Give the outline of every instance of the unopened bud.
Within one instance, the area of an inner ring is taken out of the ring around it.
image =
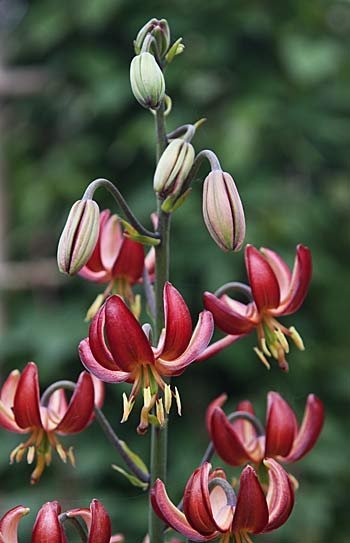
[[[238,251],[241,247],[243,243],[245,235],[245,218],[242,203],[237,189],[233,179],[229,174],[220,170],[213,170],[207,177],[204,182],[203,195],[203,215],[206,226],[212,238],[221,249],[225,251]]]
[[[166,148],[161,156],[156,169],[154,177],[154,190],[163,197],[170,195],[175,196],[179,194],[188,175],[192,167],[194,161],[195,153],[193,146],[185,140],[179,138],[173,140]]]
[[[135,53],[138,54],[141,52],[143,44],[148,33],[155,39],[157,51],[161,59],[165,55],[169,47],[170,43],[170,31],[168,23],[164,18],[160,20],[153,18],[145,24],[138,33],[135,41],[134,42]]]
[[[76,201],[70,211],[67,221],[60,238],[58,246],[57,257],[58,267],[61,272],[70,275],[75,275],[87,262],[92,254],[98,239],[99,229],[99,208],[96,202],[90,199]]]
[[[133,58],[130,68],[130,80],[133,94],[137,100],[143,107],[148,108],[157,109],[160,105],[165,95],[165,83],[163,74],[153,55],[147,52],[145,52]]]

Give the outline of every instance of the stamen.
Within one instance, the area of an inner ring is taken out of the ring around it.
[[[143,389],[144,405],[144,407],[148,409],[151,403],[152,399],[151,391],[149,386],[148,386]]]
[[[32,464],[34,460],[35,456],[35,450],[36,450],[34,446],[33,445],[29,447],[27,453],[27,462],[28,464]]]
[[[178,415],[181,416],[182,412],[181,400],[180,397],[177,387],[175,387],[175,398],[177,406]]]
[[[266,367],[268,369],[270,369],[270,365],[266,358],[262,352],[261,350],[256,347],[254,347],[254,351],[257,355],[261,361]]]
[[[165,384],[164,391],[164,400],[165,410],[168,415],[169,413],[171,408],[172,402],[172,395],[171,388],[169,384]]]
[[[161,427],[163,427],[165,423],[165,414],[164,412],[163,401],[161,397],[156,403],[156,415],[158,420]]]
[[[130,414],[133,408],[134,404],[135,403],[133,398],[129,399],[128,398],[125,392],[123,394],[123,415],[121,421],[121,423],[123,423],[127,421]]]
[[[270,357],[271,356],[271,352],[268,350],[265,337],[262,337],[260,340],[260,344],[263,352],[264,354]]]
[[[68,448],[67,455],[67,456],[70,462],[73,467],[76,467],[76,465],[74,451],[73,447],[72,446]]]
[[[67,454],[65,450],[62,445],[58,442],[56,442],[56,450],[59,456],[64,463],[68,462],[67,461]]]
[[[39,480],[45,468],[45,458],[43,454],[38,454],[37,457],[37,462],[36,467],[31,476],[31,484],[36,484]]]
[[[291,338],[299,350],[304,351],[305,349],[305,347],[302,338],[294,326],[289,328]]]
[[[285,353],[289,353],[289,345],[287,340],[280,328],[276,328],[275,331],[275,333],[277,337],[285,352]]]

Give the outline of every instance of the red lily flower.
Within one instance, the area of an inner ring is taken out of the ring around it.
[[[310,394],[307,399],[303,420],[299,428],[295,413],[284,399],[276,392],[268,392],[267,409],[265,428],[255,416],[254,408],[248,400],[239,403],[236,411],[227,417],[221,408],[227,398],[226,394],[221,395],[209,405],[206,417],[208,431],[218,454],[228,465],[237,466],[242,465],[248,462],[261,463],[265,457],[269,457],[285,463],[295,462],[307,454],[315,444],[321,432],[324,420],[324,410],[322,402],[314,395]]]
[[[228,483],[223,470],[216,470],[211,474],[211,466],[208,462],[196,469],[189,479],[184,492],[183,505],[184,512],[180,511],[169,499],[163,482],[158,479],[151,491],[151,499],[153,508],[157,515],[172,528],[190,540],[196,542],[211,541],[219,537],[222,543],[228,543],[232,538],[236,543],[251,542],[249,534],[255,534],[269,532],[276,529],[287,521],[294,504],[294,490],[288,475],[280,465],[273,459],[266,459],[265,464],[268,469],[269,477],[269,484],[266,497],[255,471],[250,465],[245,467],[240,477],[239,488],[237,499],[233,487]]]
[[[2,387],[0,393],[0,427],[13,432],[30,435],[27,441],[17,446],[10,455],[11,463],[21,461],[26,452],[29,465],[36,459],[36,466],[31,476],[31,483],[35,484],[40,478],[46,466],[50,464],[52,455],[52,449],[56,450],[61,459],[66,462],[68,458],[73,466],[75,462],[73,448],[64,449],[57,436],[78,433],[85,429],[93,419],[94,404],[101,406],[103,401],[103,384],[85,372],[81,373],[74,392],[68,404],[64,389],[55,390],[44,405],[40,397],[39,382],[37,366],[33,362],[29,362],[21,374],[18,370],[12,371]]]
[[[178,409],[180,413],[180,401],[177,389],[172,393],[169,385],[165,383],[162,377],[178,376],[195,360],[207,346],[213,333],[213,321],[211,313],[207,310],[201,313],[195,329],[192,333],[192,320],[187,306],[181,295],[170,283],[166,283],[164,290],[164,302],[165,328],[156,347],[151,346],[147,333],[149,329],[147,324],[143,329],[120,296],[111,296],[96,315],[90,326],[89,337],[80,342],[79,351],[81,360],[86,369],[103,381],[115,383],[128,382],[133,384],[129,400],[124,393],[124,411],[122,422],[126,421],[134,404],[135,399],[141,388],[143,389],[144,405],[141,415],[141,420],[138,431],[142,433],[147,429],[149,412],[155,404],[158,422],[164,424],[164,410],[169,413],[173,394],[177,401]],[[164,400],[158,397],[158,387],[164,391]]]
[[[111,524],[109,515],[103,506],[98,500],[94,499],[91,503],[89,509],[76,509],[66,512],[63,516],[66,518],[72,518],[81,517],[87,526],[88,534],[88,538],[87,543],[123,543],[124,539],[122,534],[111,536]],[[67,543],[67,541],[62,524],[62,519],[60,523],[61,507],[57,501],[45,503],[38,513],[36,519],[32,532],[31,543]],[[12,509],[5,514],[0,521],[0,543],[18,543],[18,526],[21,519],[24,515],[28,514],[29,509],[22,506],[19,506]]]
[[[232,335],[241,334],[242,336],[250,333],[253,329],[257,329],[259,348],[255,348],[256,353],[266,366],[270,367],[266,357],[274,356],[283,370],[288,371],[288,365],[285,359],[285,353],[289,353],[289,346],[286,336],[291,338],[300,350],[304,350],[304,346],[301,338],[294,327],[288,329],[277,321],[276,317],[292,314],[300,308],[306,296],[311,278],[312,272],[312,263],[310,249],[298,244],[294,267],[292,272],[282,258],[272,250],[264,248],[259,251],[251,245],[247,245],[245,253],[245,262],[251,290],[252,300],[247,305],[224,294],[219,298],[207,291],[204,295],[204,306],[213,313],[215,323],[224,333]]]

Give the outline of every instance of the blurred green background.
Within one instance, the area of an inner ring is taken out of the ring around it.
[[[168,18],[174,39],[183,35],[186,51],[167,71],[167,89],[174,102],[168,129],[206,116],[208,120],[193,141],[197,150],[210,147],[218,154],[225,169],[234,175],[246,208],[247,242],[274,248],[292,265],[296,244],[301,242],[313,248],[314,276],[310,293],[300,313],[283,321],[290,327],[293,323],[303,336],[307,349],[303,354],[293,347],[289,356],[290,373],[285,375],[274,365],[269,373],[254,355],[255,336],[246,339],[199,367],[191,367],[177,382],[183,401],[183,417],[171,416],[169,452],[169,494],[176,501],[207,444],[204,416],[207,403],[224,390],[230,395],[230,407],[243,398],[251,399],[264,419],[267,391],[279,390],[301,416],[308,392],[314,392],[324,400],[327,416],[322,437],[310,456],[290,468],[301,484],[292,518],[278,533],[256,538],[263,542],[298,543],[348,542],[349,446],[349,354],[345,329],[348,318],[349,292],[349,254],[350,16],[350,0],[231,1],[175,0],[171,2],[128,0],[50,0],[40,1],[0,0],[1,57],[7,68],[36,67],[45,70],[46,84],[36,93],[24,94],[20,83],[0,94],[1,144],[5,170],[2,199],[8,214],[3,258],[9,263],[1,282],[2,307],[5,319],[0,347],[2,377],[32,359],[38,364],[43,387],[60,378],[75,378],[82,369],[75,348],[88,329],[82,318],[100,288],[79,278],[67,280],[50,267],[40,275],[40,267],[17,278],[14,264],[53,259],[60,231],[71,203],[79,198],[88,182],[101,175],[116,181],[135,212],[148,225],[153,208],[154,132],[152,116],[136,104],[129,87],[129,64],[133,54],[132,42],[139,28],[152,16]],[[82,435],[63,441],[76,447],[77,469],[71,469],[56,459],[35,488],[29,486],[30,467],[24,463],[9,467],[9,454],[21,437],[1,430],[0,513],[20,503],[32,507],[31,517],[23,520],[22,541],[26,540],[37,510],[44,501],[58,499],[64,508],[88,505],[91,498],[98,497],[111,512],[114,530],[126,533],[128,543],[141,542],[146,529],[146,495],[126,483],[109,465],[120,462],[95,424]],[[197,183],[190,198],[173,219],[172,280],[190,305],[195,319],[201,307],[201,294],[231,280],[245,280],[243,254],[223,255],[206,232],[201,215],[201,186]],[[136,435],[137,408],[126,425],[120,425],[122,386],[108,386],[105,411],[122,437],[148,460],[149,438]],[[102,191],[97,194],[101,206],[114,206]]]

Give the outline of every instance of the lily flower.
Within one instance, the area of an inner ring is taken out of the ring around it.
[[[31,476],[31,483],[35,484],[40,478],[44,470],[51,462],[52,450],[55,450],[63,462],[69,461],[74,467],[75,461],[72,446],[67,451],[60,442],[58,436],[78,433],[85,429],[93,419],[95,404],[101,406],[103,402],[103,384],[96,379],[94,381],[90,374],[82,372],[79,377],[73,395],[68,403],[64,389],[57,390],[43,401],[44,395],[40,400],[38,369],[34,362],[29,362],[21,374],[18,370],[12,371],[2,386],[0,393],[0,427],[19,434],[30,434],[28,439],[13,450],[10,456],[11,463],[20,462],[26,453],[28,464],[32,464],[36,459],[36,466]]]
[[[163,426],[165,419],[165,412],[169,413],[174,395],[181,415],[180,397],[177,388],[173,392],[163,378],[178,376],[203,352],[209,343],[213,333],[213,319],[209,310],[200,313],[196,329],[192,331],[192,320],[187,306],[181,295],[168,281],[164,288],[164,304],[165,326],[157,346],[153,347],[150,341],[150,325],[142,327],[120,296],[111,296],[97,314],[90,325],[89,336],[80,343],[79,352],[81,360],[86,369],[103,381],[114,383],[128,382],[133,384],[129,398],[123,394],[124,408],[122,422],[126,421],[132,409],[137,395],[142,390],[144,401],[138,432],[142,433],[147,430],[150,410],[155,406],[158,423]],[[159,388],[164,392],[164,404],[159,394]]]
[[[249,465],[244,468],[240,477],[238,495],[228,482],[222,470],[216,470],[211,473],[211,464],[207,462],[193,472],[186,485],[183,500],[183,513],[172,503],[167,494],[164,483],[158,479],[151,491],[151,499],[153,508],[157,515],[173,529],[195,543],[209,541],[219,538],[221,543],[227,543],[232,540],[236,543],[251,543],[250,534],[266,533],[276,529],[286,522],[292,510],[294,503],[294,492],[292,484],[287,474],[281,466],[273,459],[266,459],[264,463],[268,469],[269,483],[266,497],[255,470]]]
[[[266,357],[274,357],[282,370],[288,371],[288,364],[284,355],[289,352],[287,337],[291,338],[300,350],[304,350],[304,345],[302,339],[294,327],[286,328],[276,318],[294,313],[300,308],[306,296],[312,275],[312,262],[310,250],[302,245],[297,246],[296,256],[293,271],[291,271],[283,259],[276,252],[262,247],[260,251],[248,244],[245,253],[245,262],[251,290],[251,301],[246,304],[232,298],[225,294],[218,297],[208,291],[204,295],[204,306],[212,312],[216,325],[226,334],[243,336],[257,329],[259,347],[254,349],[257,354],[264,364],[269,368],[269,363]],[[249,287],[243,284],[245,293],[249,292]]]
[[[89,509],[75,509],[67,512],[61,515],[61,505],[56,501],[48,502],[42,506],[37,515],[36,519],[32,532],[31,543],[67,543],[67,539],[64,532],[63,523],[68,519],[82,519],[86,526],[88,534],[87,537],[87,543],[124,543],[124,537],[120,534],[111,536],[111,523],[110,518],[105,508],[98,500],[94,499],[91,503]],[[22,506],[17,506],[6,513],[0,521],[0,543],[18,543],[18,529],[19,523],[22,517],[29,513],[29,509]]]
[[[98,238],[93,252],[87,263],[79,270],[79,275],[88,280],[97,283],[109,283],[103,294],[100,294],[88,312],[88,318],[91,319],[107,297],[112,292],[116,292],[123,296],[130,304],[135,302],[134,296],[132,290],[132,286],[141,280],[144,267],[144,248],[141,244],[124,236],[120,220],[117,215],[113,214],[108,210],[105,210],[100,213]]]
[[[306,455],[316,443],[322,429],[324,420],[324,410],[322,402],[315,395],[310,394],[307,399],[304,415],[301,425],[299,426],[294,412],[286,401],[276,392],[269,392],[267,398],[267,410],[265,428],[255,416],[254,408],[248,400],[239,403],[236,411],[227,416],[221,408],[227,398],[226,394],[221,395],[209,405],[206,416],[207,428],[216,452],[228,465],[239,466],[251,462],[259,464],[267,457],[274,458],[280,462],[287,463],[296,462]]]

